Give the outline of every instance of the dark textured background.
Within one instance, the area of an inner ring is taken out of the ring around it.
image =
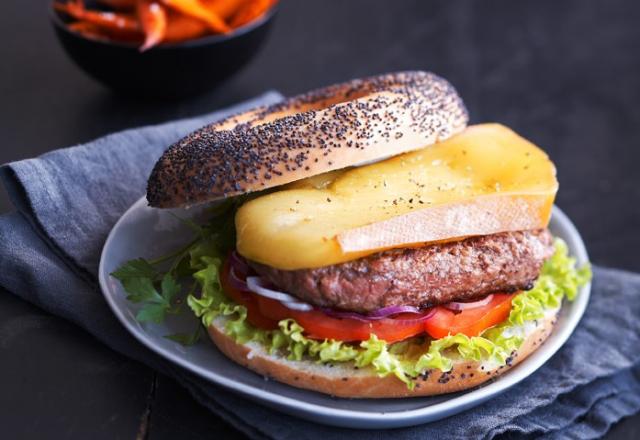
[[[220,89],[194,99],[173,103],[140,101],[115,95],[85,76],[65,56],[54,37],[45,0],[5,0],[0,3],[0,163],[34,156],[49,150],[83,142],[116,130],[207,112],[274,87],[287,95],[354,77],[402,69],[429,69],[449,79],[465,99],[474,122],[501,121],[545,148],[557,164],[561,186],[557,203],[569,214],[583,234],[594,263],[639,271],[640,217],[640,109],[640,3],[633,0],[516,1],[334,0],[285,0],[270,39],[253,63]],[[195,404],[188,395],[169,380],[108,350],[76,328],[0,291],[0,421],[3,438],[135,438],[157,439],[227,437],[235,432]],[[622,422],[611,431],[609,438],[640,438],[640,415]],[[3,193],[0,200],[1,212],[12,209]]]

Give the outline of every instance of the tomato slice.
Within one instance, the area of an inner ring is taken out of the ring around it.
[[[507,319],[511,310],[511,301],[514,296],[511,294],[494,294],[492,300],[484,306],[472,309],[462,311],[457,313],[442,306],[437,307],[434,315],[424,323],[424,330],[432,337],[437,339],[451,335],[462,333],[470,337],[479,335],[483,331],[488,328],[498,324]]]
[[[271,319],[277,320],[293,318],[304,328],[308,337],[316,339],[333,339],[345,341],[358,341],[369,340],[371,333],[388,342],[396,342],[420,334],[424,332],[423,325],[418,319],[423,315],[409,314],[404,314],[391,318],[387,318],[375,321],[365,322],[353,319],[332,317],[319,310],[303,311],[292,310],[283,305],[278,301],[258,295],[256,295],[261,313]]]

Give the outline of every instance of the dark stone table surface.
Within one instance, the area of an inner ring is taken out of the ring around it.
[[[429,69],[449,79],[465,99],[474,122],[501,121],[545,148],[557,164],[561,186],[557,203],[569,214],[582,233],[594,263],[640,271],[637,249],[640,245],[640,42],[640,3],[633,0],[516,1],[334,0],[285,0],[270,38],[259,56],[244,70],[218,90],[181,102],[142,101],[115,95],[80,72],[64,55],[50,27],[46,0],[3,0],[0,4],[0,163],[31,157],[56,148],[83,142],[120,129],[204,113],[272,88],[290,94],[353,77],[402,69]],[[114,353],[72,325],[0,291],[0,437],[8,439],[34,438],[105,439],[173,439],[229,438],[240,434],[200,407],[171,380]],[[640,439],[640,415],[621,421],[607,436],[612,439]],[[12,208],[2,193],[0,208],[5,213]]]

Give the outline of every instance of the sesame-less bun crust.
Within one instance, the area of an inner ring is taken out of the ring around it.
[[[452,86],[444,79],[428,72],[401,72],[348,81],[294,97],[277,104],[252,110],[204,127],[172,145],[157,162],[148,181],[147,196],[150,205],[162,208],[182,207],[273,187],[329,171],[380,159],[424,147],[452,136],[467,127],[468,115],[463,103]]]
[[[332,366],[320,364],[312,361],[291,361],[277,354],[270,355],[260,343],[254,342],[239,344],[223,332],[226,318],[218,318],[208,330],[211,339],[224,354],[237,363],[252,370],[265,377],[297,387],[307,389],[334,396],[350,398],[393,398],[427,396],[455,392],[475,387],[496,377],[518,364],[543,344],[550,334],[558,316],[554,314],[537,322],[536,328],[530,333],[521,346],[507,361],[507,365],[490,370],[476,361],[457,361],[450,372],[444,373],[438,370],[430,370],[415,380],[415,387],[411,390],[402,382],[394,376],[379,377],[369,368],[355,369],[352,363],[336,363]]]

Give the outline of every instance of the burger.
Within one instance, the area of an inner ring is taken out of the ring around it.
[[[205,224],[184,220],[196,233],[193,241],[167,259],[135,260],[157,272],[148,281],[166,296],[165,309],[170,311],[182,291],[188,305],[219,350],[235,362],[263,376],[289,385],[341,397],[378,398],[434,395],[472,388],[500,375],[538,349],[552,331],[564,297],[572,300],[589,276],[588,268],[577,268],[562,240],[553,237],[547,228],[558,187],[554,165],[542,150],[503,125],[493,123],[468,126],[468,112],[454,88],[444,79],[427,72],[402,72],[348,81],[233,116],[200,129],[171,146],[157,162],[148,180],[147,198],[150,206],[162,209],[208,204]],[[136,290],[140,283],[122,270],[114,272],[134,301],[146,301]],[[144,310],[139,315],[142,321],[163,319]]]

